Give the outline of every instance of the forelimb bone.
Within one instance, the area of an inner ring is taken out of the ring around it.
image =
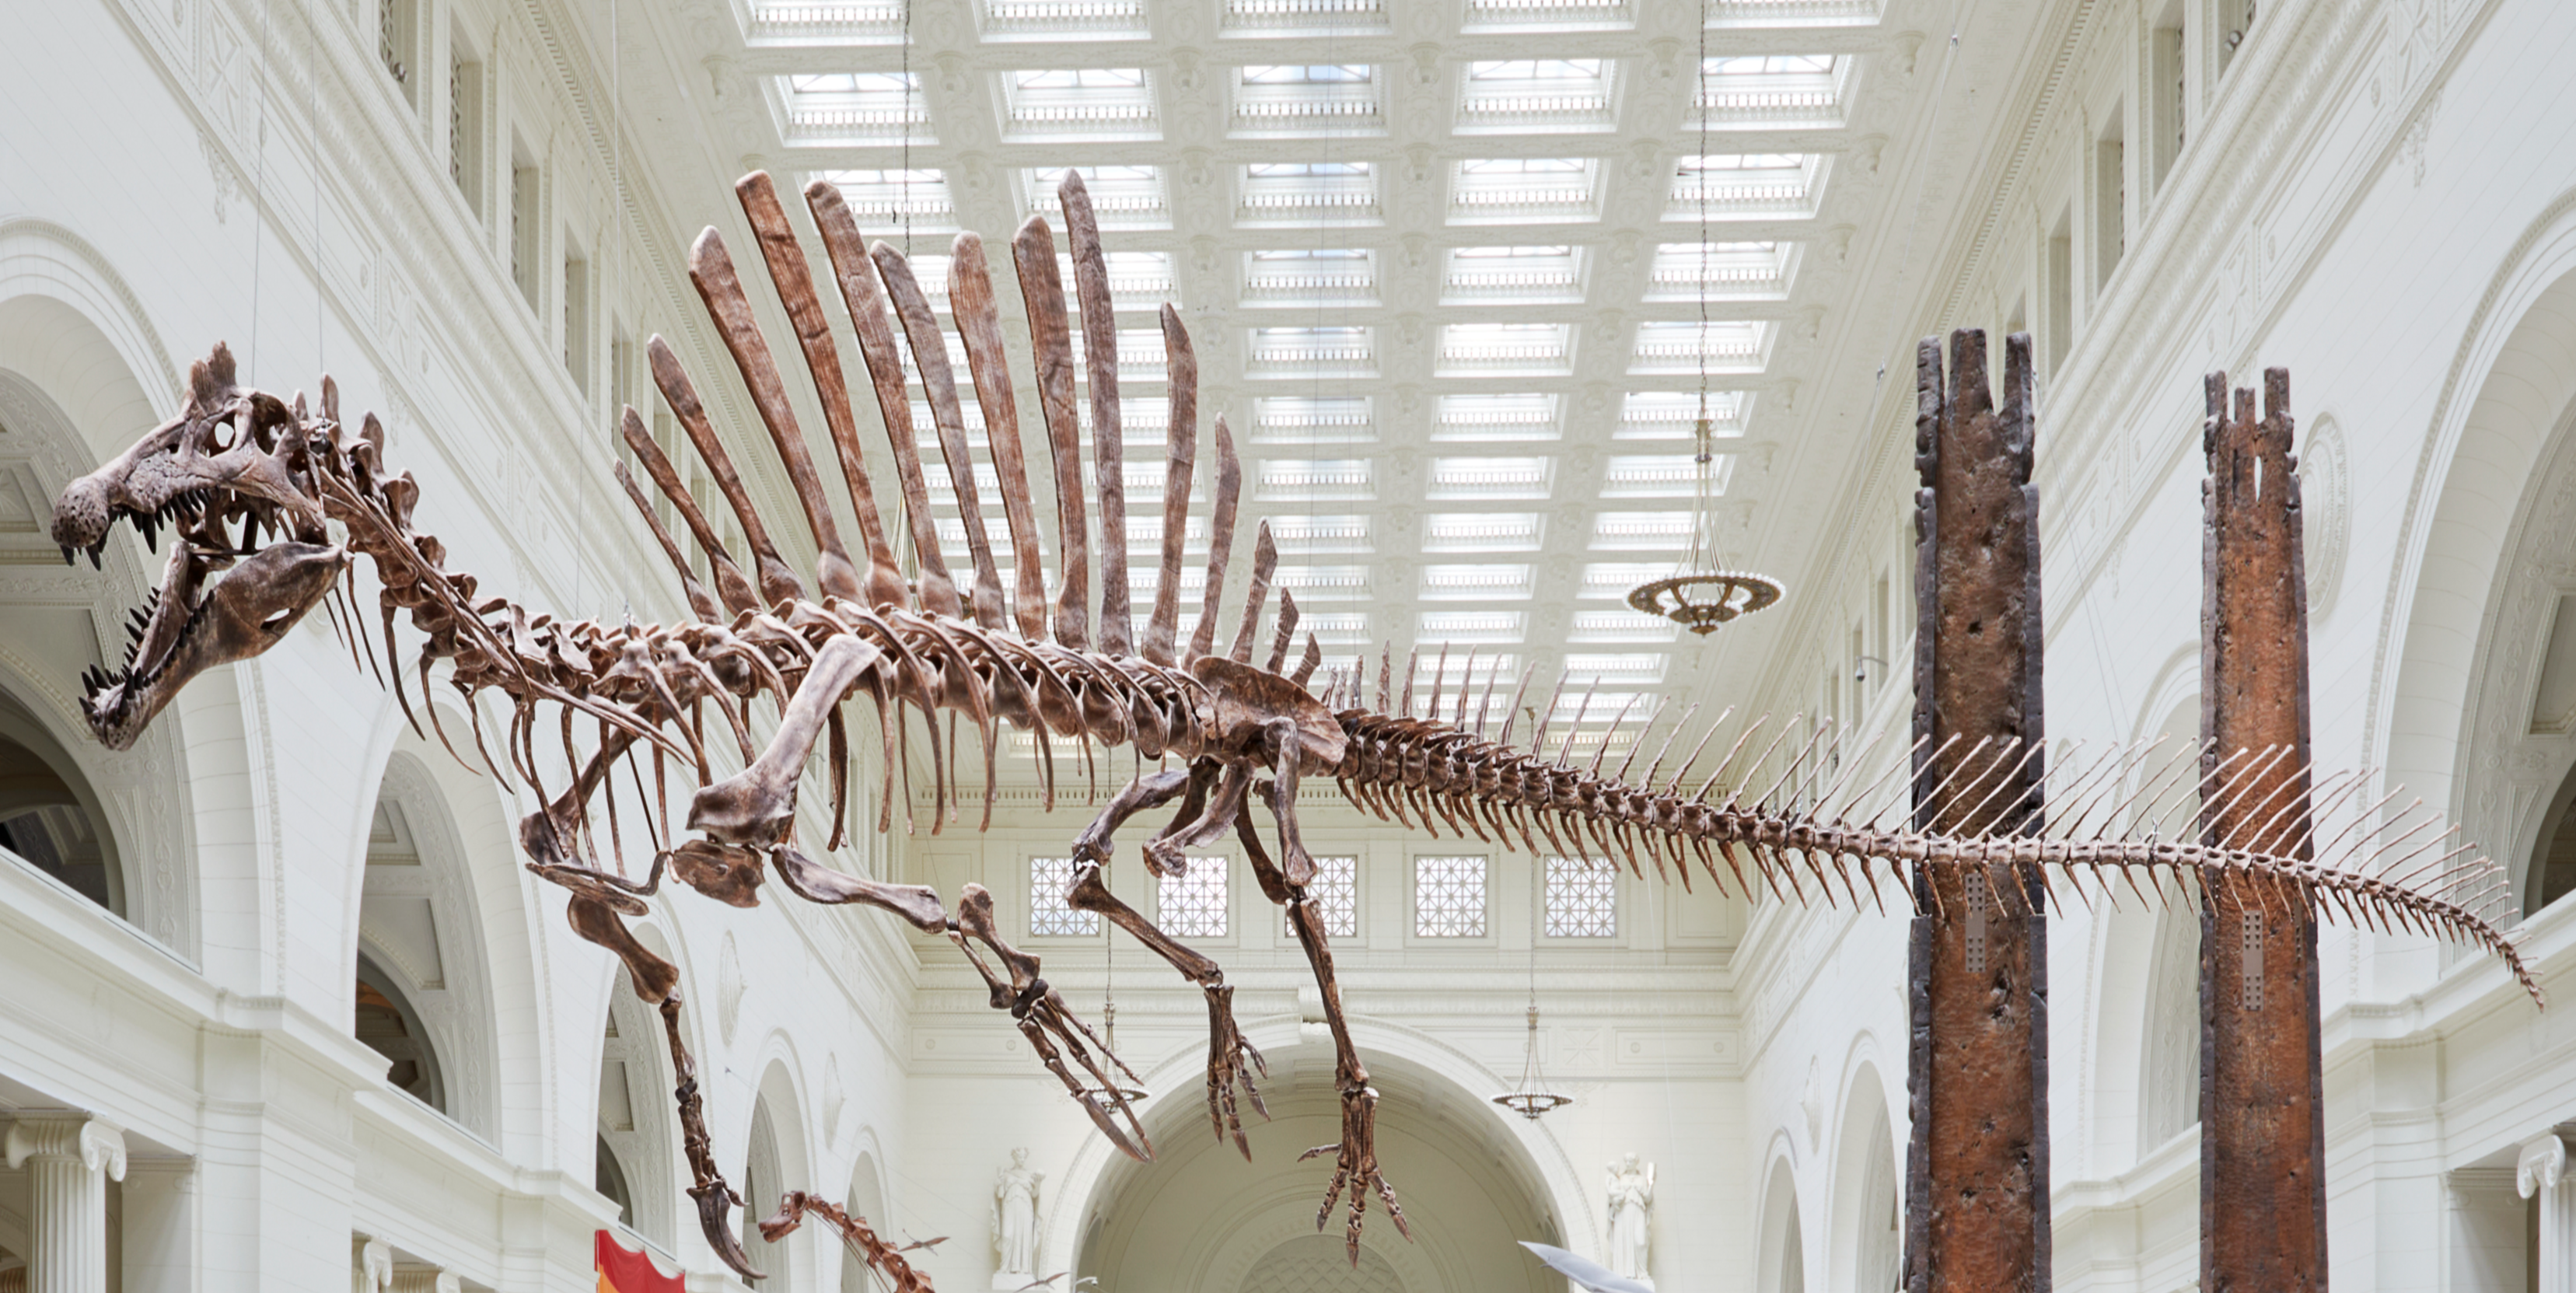
[[[797,782],[831,713],[883,654],[879,649],[851,634],[835,635],[817,649],[766,750],[740,774],[697,791],[686,824],[728,843],[768,844],[782,839],[792,822]]]
[[[956,918],[947,925],[947,934],[987,983],[992,1007],[1008,1010],[1046,1068],[1055,1074],[1104,1134],[1124,1152],[1141,1161],[1151,1161],[1151,1143],[1123,1090],[1091,1053],[1095,1049],[1132,1082],[1142,1081],[1074,1015],[1058,993],[1038,974],[1040,959],[1011,946],[1000,937],[991,895],[982,885],[969,883],[961,896]],[[1067,1052],[1099,1083],[1097,1089],[1086,1088],[1066,1067],[1053,1039],[1061,1039]],[[1004,973],[997,975],[969,942],[970,938],[987,946],[1001,962]],[[1103,1095],[1117,1111],[1117,1119],[1100,1103]]]

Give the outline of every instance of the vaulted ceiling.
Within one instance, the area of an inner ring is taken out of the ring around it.
[[[769,168],[786,189],[818,176],[838,181],[866,232],[907,250],[941,309],[950,237],[964,228],[1001,240],[1031,213],[1054,214],[1060,168],[1081,168],[1100,214],[1119,315],[1133,558],[1141,604],[1154,576],[1167,404],[1156,307],[1174,301],[1195,340],[1203,418],[1225,414],[1245,455],[1246,517],[1271,521],[1287,586],[1335,661],[1446,643],[1487,670],[1566,666],[1574,680],[1558,705],[1596,732],[1622,710],[1756,684],[1855,527],[1893,533],[1901,518],[1854,519],[1842,503],[1871,457],[1890,458],[1888,367],[1900,384],[1926,276],[1905,266],[1942,248],[2012,70],[2030,53],[2017,6],[1826,0],[739,0],[627,11],[618,59],[629,131],[673,216],[672,247],[713,223],[743,255],[749,241],[729,185],[741,170]],[[1670,573],[1689,541],[1703,388],[1715,438],[1719,560],[1782,578],[1790,603],[1701,639],[1624,605],[1630,586]],[[939,504],[953,566],[964,548],[952,503]],[[1024,398],[1024,444],[1043,442]]]

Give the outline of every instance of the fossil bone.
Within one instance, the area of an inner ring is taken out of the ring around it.
[[[976,481],[942,342],[900,253],[867,245],[837,191],[819,182],[806,193],[889,435],[919,576],[903,587],[867,487],[846,387],[818,370],[814,384],[859,517],[868,570],[837,554],[818,480],[719,237],[702,235],[691,262],[820,545],[816,601],[772,541],[676,353],[657,336],[648,346],[658,387],[740,519],[752,569],[735,566],[632,410],[623,419],[625,443],[706,553],[716,588],[694,590],[678,540],[660,534],[694,618],[665,625],[558,620],[481,592],[414,523],[415,484],[384,472],[382,430],[344,426],[327,378],[320,412],[239,386],[224,347],[193,367],[185,411],[61,494],[52,523],[58,544],[97,557],[117,520],[179,540],[124,670],[89,678],[84,712],[99,740],[123,748],[195,674],[271,648],[364,554],[375,565],[390,648],[397,611],[416,634],[412,673],[426,687],[440,666],[472,716],[470,757],[544,803],[519,829],[530,870],[570,891],[573,928],[618,957],[668,1028],[693,1196],[710,1244],[738,1273],[757,1274],[727,1220],[740,1201],[717,1170],[678,1021],[677,973],[625,930],[666,876],[719,901],[751,906],[769,875],[803,901],[873,905],[952,940],[1035,1051],[1109,1141],[1142,1158],[1152,1149],[1117,1077],[1135,1079],[999,931],[990,894],[971,884],[951,911],[926,889],[860,880],[810,857],[798,842],[800,780],[819,752],[828,764],[835,839],[855,768],[845,707],[863,696],[875,710],[885,777],[878,828],[888,829],[922,733],[935,831],[948,819],[967,739],[983,758],[986,814],[1004,727],[1035,735],[1050,789],[1057,738],[1093,766],[1114,747],[1178,764],[1121,788],[1080,836],[1069,902],[1119,924],[1206,993],[1211,1035],[1205,1098],[1218,1134],[1243,1146],[1239,1104],[1260,1108],[1261,1059],[1236,1025],[1221,967],[1158,929],[1105,884],[1112,837],[1133,813],[1179,805],[1143,853],[1158,874],[1185,867],[1187,845],[1236,831],[1267,896],[1285,907],[1317,979],[1335,1046],[1342,1128],[1324,1213],[1348,1190],[1351,1255],[1372,1193],[1405,1225],[1372,1144],[1379,1097],[1348,1031],[1295,811],[1300,781],[1327,777],[1360,812],[1545,853],[1606,856],[1807,901],[1914,900],[1906,876],[1917,869],[1981,887],[2003,908],[2117,893],[2185,902],[2213,875],[2249,901],[2467,941],[2496,953],[2536,1000],[2540,991],[2499,924],[2510,892],[2500,872],[2424,813],[2392,818],[2355,782],[2325,782],[2309,856],[2261,850],[2282,752],[2219,759],[2201,776],[2130,749],[2050,762],[2052,816],[2040,828],[1994,797],[2004,774],[2037,754],[2004,744],[1933,751],[1949,769],[1929,816],[1913,816],[1905,751],[1848,751],[1830,724],[1750,722],[1696,791],[1688,783],[1726,718],[1701,731],[1668,781],[1661,749],[1639,783],[1544,742],[1567,682],[1560,676],[1527,746],[1511,739],[1532,675],[1524,671],[1494,738],[1485,736],[1500,672],[1490,668],[1471,724],[1461,697],[1418,718],[1411,677],[1390,701],[1392,646],[1380,653],[1374,708],[1362,705],[1364,659],[1328,671],[1313,636],[1287,676],[1296,611],[1284,594],[1266,667],[1253,660],[1278,554],[1266,526],[1257,532],[1250,592],[1228,652],[1215,644],[1241,483],[1224,416],[1216,417],[1206,602],[1187,648],[1177,649],[1177,593],[1196,440],[1192,353],[1177,313],[1163,313],[1173,398],[1161,582],[1140,644],[1127,598],[1114,316],[1079,180],[1065,188],[1098,454],[1101,564],[1087,535],[1071,338],[1050,229],[1034,218],[1013,239],[1059,518],[1052,623],[1031,574],[1042,561],[1013,407],[987,281],[962,243],[959,316],[1013,541],[1017,606],[1007,607],[979,524],[969,522],[976,583],[962,606],[938,545],[890,308],[913,342],[961,513],[973,518]],[[838,363],[767,183],[740,188],[808,364]],[[818,1198],[791,1193],[766,1231],[820,1214],[900,1288],[928,1282]],[[621,761],[644,804],[655,856],[642,882],[626,876],[611,796]],[[2251,826],[2210,840],[2156,829],[2193,790]],[[659,789],[675,761],[689,780],[684,840]],[[507,712],[494,757],[478,696]],[[1278,859],[1259,841],[1248,803],[1269,813]],[[1971,819],[1975,830],[1938,834],[1914,822]],[[645,796],[637,760],[650,757],[657,794]],[[2037,876],[2030,893],[1988,876]],[[592,820],[611,808],[607,849]]]

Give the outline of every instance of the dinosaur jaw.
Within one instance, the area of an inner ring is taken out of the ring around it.
[[[213,667],[256,656],[274,647],[328,593],[350,563],[346,550],[338,545],[288,541],[271,544],[235,564],[229,551],[208,549],[184,538],[172,551],[164,578],[147,609],[138,609],[130,622],[129,645],[124,665],[114,672],[93,667],[84,677],[83,714],[98,741],[112,749],[127,749],[187,683]],[[225,565],[230,567],[208,587],[208,578]]]

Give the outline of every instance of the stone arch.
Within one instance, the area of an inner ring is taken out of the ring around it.
[[[93,740],[79,711],[82,671],[121,662],[126,648],[125,621],[155,583],[144,546],[131,539],[109,542],[100,568],[62,566],[48,532],[52,500],[62,487],[100,461],[100,443],[120,451],[157,421],[153,405],[106,326],[56,295],[4,295],[26,286],[23,263],[11,268],[14,222],[0,224],[0,424],[0,549],[14,549],[0,574],[0,681],[23,713],[20,736],[36,738],[89,801],[114,862],[111,905],[128,923],[185,960],[199,958],[200,883],[196,809],[213,805],[200,797],[185,707],[175,705],[127,751],[110,751]],[[224,748],[218,761],[235,766],[204,769],[227,783],[242,759],[239,750]]]
[[[852,1215],[865,1221],[882,1236],[898,1242],[899,1232],[885,1209],[886,1193],[873,1133],[863,1127],[860,1134],[861,1148],[856,1156],[844,1207]],[[843,1255],[839,1286],[843,1293],[870,1293],[870,1277],[865,1267]]]
[[[1483,1098],[1505,1082],[1444,1043],[1376,1021],[1356,1020],[1351,1030],[1386,1101],[1380,1105],[1380,1144],[1388,1159],[1417,1155],[1412,1168],[1390,1167],[1391,1178],[1417,1224],[1414,1244],[1397,1237],[1373,1202],[1364,1242],[1407,1293],[1556,1287],[1534,1263],[1512,1261],[1511,1239],[1536,1237],[1597,1257],[1603,1250],[1602,1218],[1547,1125],[1510,1117]],[[1096,1131],[1086,1135],[1041,1218],[1041,1262],[1124,1287],[1222,1290],[1234,1293],[1260,1261],[1298,1234],[1311,1235],[1325,1173],[1209,1172],[1206,1209],[1224,1218],[1164,1247],[1137,1236],[1129,1203],[1140,1197],[1170,1197],[1171,1183],[1201,1165],[1239,1170],[1242,1160],[1207,1138],[1202,1085],[1181,1080],[1203,1063],[1203,1056],[1185,1048],[1144,1075],[1146,1089],[1164,1092],[1141,1109],[1159,1152],[1150,1169],[1119,1156]],[[1338,1135],[1338,1106],[1331,1093],[1332,1054],[1326,1043],[1300,1040],[1294,1017],[1244,1021],[1246,1035],[1270,1060],[1273,1075],[1263,1088],[1273,1119],[1248,1126],[1256,1157],[1266,1162]],[[1429,1159],[1471,1142],[1481,1157],[1484,1225],[1509,1224],[1485,1242],[1467,1243],[1464,1217],[1429,1224]],[[1152,1280],[1124,1260],[1131,1241],[1155,1254]]]
[[[814,1225],[804,1227],[774,1244],[761,1239],[757,1223],[773,1213],[786,1189],[814,1189],[813,1161],[792,1045],[784,1032],[773,1032],[760,1047],[762,1067],[742,1142],[742,1178],[737,1184],[746,1205],[739,1222],[743,1246],[766,1277],[763,1288],[807,1289],[818,1266]]]
[[[1804,1293],[1806,1278],[1805,1242],[1795,1171],[1784,1146],[1780,1146],[1768,1170],[1759,1220],[1756,1293]]]
[[[636,996],[622,967],[613,966],[603,1001],[597,1136],[615,1156],[629,1188],[628,1228],[667,1251],[676,1251],[680,1167],[675,1150],[675,1116],[671,1094],[677,1082],[671,1070],[664,1031],[658,1013]],[[659,932],[638,921],[630,927],[649,948],[657,943]]]
[[[1541,1209],[1534,1226],[1543,1239],[1584,1254],[1604,1253],[1607,1236],[1601,1201],[1547,1124],[1506,1116],[1480,1095],[1511,1083],[1448,1042],[1380,1020],[1350,1020],[1350,1031],[1382,1092],[1403,1092],[1378,1105],[1382,1117],[1429,1092],[1480,1120],[1478,1133],[1491,1133],[1494,1158],[1509,1182]],[[1092,1130],[1080,1145],[1039,1221],[1042,1260],[1093,1276],[1101,1245],[1100,1221],[1139,1167]],[[1207,1054],[1186,1046],[1143,1073],[1145,1089],[1163,1093],[1140,1107],[1158,1150],[1206,1142],[1206,1101],[1196,1076]],[[1276,1118],[1261,1125],[1285,1129],[1285,1100],[1270,1095],[1289,1074],[1330,1074],[1333,1054],[1324,1044],[1301,1040],[1295,1016],[1239,1020],[1249,1041],[1269,1057],[1274,1080],[1261,1085]],[[1227,1288],[1217,1263],[1256,1260],[1255,1241],[1246,1239],[1219,1252],[1211,1246],[1198,1261],[1207,1276],[1187,1288]],[[1303,1225],[1311,1235],[1322,1177],[1295,1177],[1292,1193],[1303,1203]],[[1392,1236],[1382,1214],[1373,1211],[1376,1242]],[[1398,1238],[1385,1251],[1388,1262],[1404,1262]],[[1280,1147],[1304,1131],[1280,1132]],[[1243,1206],[1254,1210],[1266,1200],[1246,1199]],[[1166,1122],[1172,1137],[1156,1130]]]
[[[2388,590],[2368,741],[2384,751],[2389,780],[2404,783],[2498,848],[2520,859],[2538,830],[2537,813],[2554,778],[2540,767],[2507,766],[2534,752],[2494,746],[2492,739],[2509,730],[2515,694],[2526,700],[2547,626],[2522,623],[2541,613],[2506,596],[2510,554],[2530,548],[2533,500],[2544,497],[2542,477],[2576,391],[2576,190],[2569,190],[2539,213],[2497,269],[2456,351],[2421,449]],[[2460,762],[2470,749],[2491,762],[2479,769]]]
[[[345,942],[352,964],[365,959],[394,980],[425,1028],[443,1071],[444,1113],[490,1143],[502,1140],[500,1041],[483,898],[473,881],[473,855],[452,813],[448,795],[427,761],[411,750],[396,749],[386,758],[360,859]]]
[[[2099,1175],[2127,1169],[2182,1129],[2161,1125],[2147,1115],[2152,1103],[2170,1098],[2177,1082],[2196,1094],[2198,1070],[2197,913],[2168,887],[2163,902],[2143,907],[2124,891],[2119,907],[2098,904],[2092,919],[2097,935],[2092,1008],[2083,1018],[2090,1077],[2078,1090],[2090,1130],[2088,1174]],[[2137,745],[2161,741],[2160,749],[2186,758],[2197,745],[2199,725],[2198,647],[2183,647],[2163,668],[2140,706],[2131,738]],[[2167,836],[2190,829],[2197,816],[2196,799],[2177,778],[2164,781],[2168,811],[2157,826]],[[2176,970],[2184,975],[2178,989],[2167,981]],[[2185,1071],[2178,1076],[2169,1066],[2179,1056]],[[2161,756],[2149,763],[2159,773],[2167,766]]]
[[[1833,1146],[1827,1275],[1830,1287],[1864,1293],[1892,1293],[1901,1274],[1901,1172],[1888,1093],[1876,1063],[1872,1041],[1865,1033],[1855,1046]]]

